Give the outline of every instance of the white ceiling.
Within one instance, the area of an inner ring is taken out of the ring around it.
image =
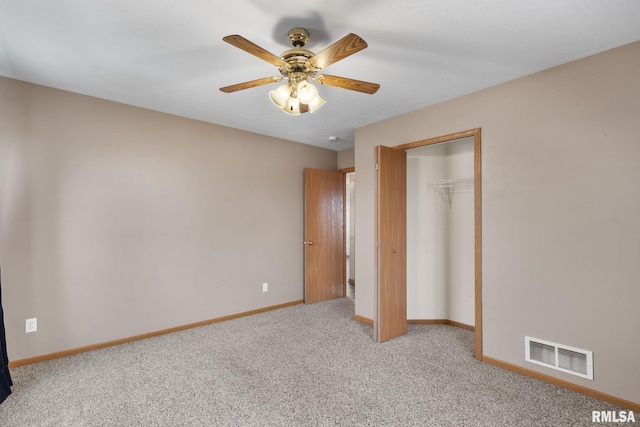
[[[325,0],[321,1],[199,0],[0,0],[0,75],[34,83],[258,133],[337,150],[353,147],[355,128],[526,75],[640,39],[640,0],[413,0]],[[316,53],[352,31],[368,42],[368,48],[326,68],[326,73],[382,84],[378,93],[371,95],[320,85],[319,92],[328,102],[314,113],[290,117],[272,105],[266,94],[278,85],[263,86],[229,94],[218,91],[219,87],[279,74],[274,66],[222,41],[225,35],[239,34],[277,55],[288,49],[287,30],[297,26],[309,29],[310,41],[306,48]],[[328,142],[328,136],[340,137],[337,143]]]

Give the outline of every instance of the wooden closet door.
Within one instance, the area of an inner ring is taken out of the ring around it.
[[[375,206],[376,241],[376,305],[375,336],[377,341],[382,342],[406,333],[407,329],[406,254],[406,155],[405,151],[382,146],[376,146],[376,166],[377,170]]]

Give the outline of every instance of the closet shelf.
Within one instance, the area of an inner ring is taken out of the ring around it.
[[[463,178],[459,179],[447,179],[439,180],[433,183],[434,188],[451,206],[451,197],[454,192],[461,190],[468,190],[474,188],[474,178]]]

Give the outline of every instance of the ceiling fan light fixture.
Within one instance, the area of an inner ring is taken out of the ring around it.
[[[283,85],[278,88],[269,92],[269,97],[272,102],[279,108],[285,108],[287,101],[290,96],[290,90],[288,85]]]
[[[319,96],[316,96],[314,100],[308,104],[308,109],[310,113],[312,113],[318,109],[327,102],[323,99],[318,95]]]
[[[286,113],[292,115],[299,115],[300,113],[300,103],[298,99],[297,98],[289,97],[287,100],[285,106],[281,109]]]
[[[300,102],[304,104],[309,104],[315,100],[318,96],[317,88],[306,80],[303,80],[298,83],[297,88],[297,97]]]

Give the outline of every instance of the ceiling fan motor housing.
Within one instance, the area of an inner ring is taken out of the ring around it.
[[[290,78],[296,76],[300,76],[310,78],[316,74],[317,70],[309,64],[309,59],[315,55],[311,52],[303,49],[291,49],[282,53],[281,58],[287,64],[283,67],[279,67],[279,70],[283,76]]]

